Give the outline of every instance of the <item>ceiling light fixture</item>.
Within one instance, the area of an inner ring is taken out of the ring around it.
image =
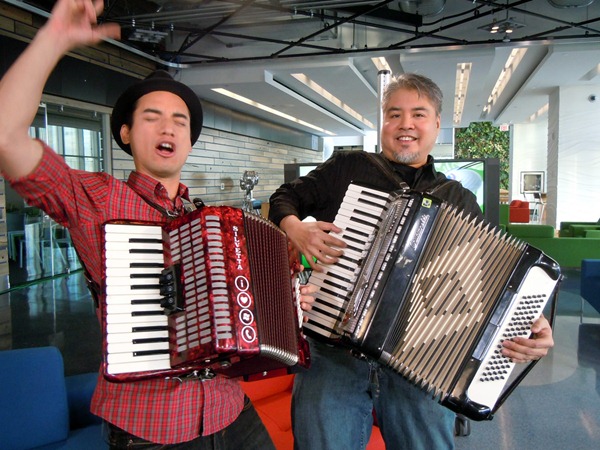
[[[335,134],[329,131],[294,117],[281,112],[262,104],[222,88],[214,88],[213,91],[231,98],[254,107],[283,118],[293,122],[310,128],[329,135],[334,136]]]
[[[472,67],[472,63],[457,63],[456,74],[453,119],[454,126],[460,125],[465,104],[470,74]]]
[[[549,104],[547,103],[541,107],[533,114],[529,117],[529,122],[533,122],[539,118],[540,117],[548,113],[549,108]]]
[[[490,113],[492,107],[500,96],[527,51],[527,48],[517,48],[512,50],[500,74],[483,110],[482,116],[484,117]]]
[[[375,58],[371,58],[371,60],[377,69],[378,73],[379,72],[383,70],[387,70],[391,72],[391,69],[385,57],[373,57]]]
[[[526,26],[514,20],[514,18],[507,18],[499,21],[494,20],[489,24],[477,28],[482,30],[487,31],[492,34],[509,34],[513,33],[517,29]]]
[[[370,128],[375,129],[375,125],[356,111],[329,92],[304,74],[300,73],[293,73],[292,76],[297,80],[325,99],[333,104],[354,118]]]

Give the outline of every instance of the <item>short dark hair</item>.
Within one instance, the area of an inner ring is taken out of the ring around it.
[[[429,78],[425,76],[413,73],[404,73],[391,78],[389,82],[385,87],[382,98],[382,105],[384,110],[390,98],[398,89],[407,89],[416,91],[420,95],[427,97],[433,104],[438,116],[441,116],[442,108],[443,94],[438,85]]]

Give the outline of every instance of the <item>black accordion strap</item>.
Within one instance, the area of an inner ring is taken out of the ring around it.
[[[177,212],[168,210],[144,197],[140,196],[147,204],[158,211],[170,220],[181,216],[181,214]],[[200,198],[195,198],[192,202],[182,197],[182,201],[184,205],[183,214],[188,213],[195,209],[200,209],[205,206],[204,202]]]
[[[448,186],[453,183],[459,183],[458,181],[449,179],[445,178],[447,179],[442,180],[438,183],[427,190],[426,191],[427,194],[432,195],[434,194],[443,188]]]
[[[407,183],[400,179],[398,175],[390,164],[387,159],[380,154],[370,153],[366,153],[373,163],[379,167],[382,171],[384,175],[401,189],[406,191],[410,189]]]
[[[399,175],[395,171],[387,159],[383,156],[381,154],[367,153],[372,162],[378,166],[386,177],[398,185],[400,189],[406,191],[411,190],[407,183],[400,179]],[[443,188],[448,186],[452,183],[458,182],[457,181],[446,178],[424,192],[431,195]]]

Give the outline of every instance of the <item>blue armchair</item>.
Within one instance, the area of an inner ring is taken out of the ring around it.
[[[0,351],[0,442],[3,450],[38,449],[108,449],[107,445],[103,438],[101,420],[89,412],[90,401],[97,379],[97,373],[91,373],[65,377],[62,355],[56,347],[43,347]]]
[[[596,309],[596,311],[600,312],[600,259],[583,259],[581,263],[580,293],[582,298],[588,301],[590,305]],[[582,315],[583,313],[583,302],[582,304]]]

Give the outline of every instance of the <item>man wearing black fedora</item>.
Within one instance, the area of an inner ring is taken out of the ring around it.
[[[56,221],[69,229],[73,243],[93,286],[100,286],[102,281],[101,225],[109,220],[148,221],[160,224],[184,212],[184,200],[189,201],[188,189],[180,183],[181,170],[200,133],[202,124],[202,107],[191,89],[173,79],[167,72],[158,71],[127,89],[116,102],[111,120],[111,130],[118,145],[133,157],[135,168],[125,183],[105,173],[90,173],[69,168],[63,159],[42,142],[28,137],[28,129],[35,116],[46,80],[62,56],[76,47],[98,43],[102,38],[119,38],[119,26],[112,24],[97,25],[96,16],[103,8],[102,0],[58,0],[49,19],[0,82],[0,169],[18,193],[31,205],[41,208]],[[274,448],[269,435],[251,404],[247,401],[238,382],[218,376],[207,380],[152,379],[143,381],[113,383],[100,376],[92,402],[92,412],[106,420],[110,448],[245,449]]]

